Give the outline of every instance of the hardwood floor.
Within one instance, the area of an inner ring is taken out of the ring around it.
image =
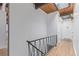
[[[6,48],[2,48],[1,50],[0,48],[0,56],[7,56],[7,49]]]
[[[57,47],[53,48],[48,52],[48,56],[75,56],[74,47],[73,49],[73,44],[72,40],[68,39],[66,39],[62,40],[59,44],[58,42]]]

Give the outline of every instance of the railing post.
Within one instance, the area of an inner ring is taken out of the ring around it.
[[[57,34],[56,36],[56,47],[57,45]]]
[[[47,45],[47,36],[46,39],[46,54],[48,50]]]

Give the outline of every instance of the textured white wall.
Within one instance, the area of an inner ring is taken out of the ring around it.
[[[42,12],[39,8],[38,10],[35,9],[33,4],[27,4],[29,3],[25,4],[10,4],[10,55],[19,56],[23,56],[27,55],[27,45],[26,40],[31,40],[41,38],[47,36],[46,23],[47,16],[46,18],[47,13],[46,15],[43,11]]]
[[[53,12],[55,13],[48,14],[47,19],[47,32],[48,36],[53,35],[57,35],[57,22],[58,16],[58,12]]]
[[[70,20],[72,19],[64,19],[66,20],[62,19],[58,14],[58,18],[56,15],[57,19],[57,28],[58,40],[60,43],[61,39],[69,38],[67,39],[72,39],[73,33],[72,35],[73,31],[73,21]]]
[[[60,40],[66,38],[72,39],[73,26],[72,28],[73,24],[74,23],[70,20],[72,19],[69,19],[63,20],[60,16],[58,11],[55,12],[50,14],[48,14],[47,19],[47,34],[48,36],[53,35],[57,35],[58,41],[58,42],[62,41]]]
[[[62,39],[66,38],[71,39],[72,39],[72,34],[73,30],[72,32],[73,29],[72,24],[73,26],[73,22],[71,20],[67,19],[66,20],[62,22],[62,31],[61,29],[62,35]]]
[[[74,41],[74,46],[76,50],[77,55],[79,56],[79,6],[78,2],[75,6],[74,11],[74,23],[73,27],[74,35],[74,40],[73,43]]]
[[[5,48],[6,46],[6,44],[5,43],[7,38],[6,37],[6,19],[5,12],[1,10],[0,11],[0,48]]]

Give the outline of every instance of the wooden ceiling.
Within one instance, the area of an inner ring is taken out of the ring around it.
[[[57,11],[57,9],[54,3],[50,3],[46,4],[40,7],[40,9],[41,9],[48,14],[53,12]]]
[[[69,4],[69,6],[65,8],[58,10],[60,14],[60,16],[69,15],[67,14],[72,14],[74,9],[74,4]]]
[[[59,11],[61,17],[62,16],[67,15],[73,13],[74,5],[73,3],[69,3],[69,6],[65,8],[61,9],[58,9],[55,3],[37,3],[38,5],[37,9],[38,8],[39,8],[44,11],[44,12],[48,14],[56,11]]]

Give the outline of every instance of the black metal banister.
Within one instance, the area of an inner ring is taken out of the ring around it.
[[[30,43],[32,42],[26,41],[35,48],[44,55],[46,55],[44,53],[32,44]]]
[[[42,39],[50,37],[49,35],[48,37],[46,37],[34,40],[33,40],[29,42],[39,41],[37,40],[42,40]],[[56,36],[58,35],[54,35],[52,36]]]
[[[46,55],[51,48],[55,46],[56,46],[57,42],[57,35],[53,35],[51,36],[50,36],[38,39],[30,41],[27,41],[28,45],[28,51],[30,52],[28,52],[30,56],[42,56]]]

